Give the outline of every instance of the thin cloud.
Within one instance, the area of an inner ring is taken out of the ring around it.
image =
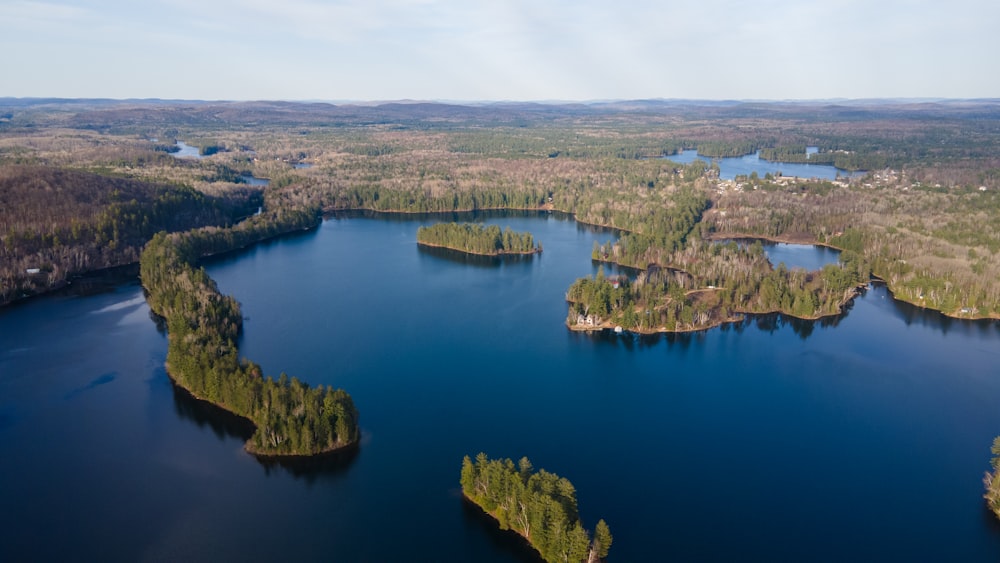
[[[578,99],[664,97],[737,98],[802,98],[909,96],[1000,96],[1000,73],[989,72],[1000,49],[1000,35],[989,28],[1000,20],[1000,3],[954,0],[950,2],[842,0],[838,2],[790,0],[671,2],[637,0],[620,2],[503,0],[483,4],[445,0],[152,0],[143,3],[118,0],[44,1],[16,0],[0,4],[0,48],[19,57],[0,60],[6,88],[0,95],[44,95],[163,96],[166,89],[175,97],[326,99]],[[232,78],[260,73],[269,79],[235,83]]]

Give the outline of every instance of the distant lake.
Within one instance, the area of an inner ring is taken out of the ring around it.
[[[593,242],[614,239],[614,232],[586,228],[563,214],[515,213],[475,215],[409,215],[345,214],[327,220],[315,231],[276,240],[204,263],[221,290],[239,299],[247,318],[240,351],[274,375],[283,370],[310,383],[343,387],[353,395],[361,413],[362,447],[354,454],[317,463],[266,466],[244,452],[245,426],[173,389],[163,368],[167,343],[134,282],[97,295],[44,297],[0,310],[0,434],[6,452],[0,465],[0,560],[203,561],[532,561],[525,549],[461,502],[458,482],[461,456],[530,457],[535,466],[564,475],[575,484],[585,525],[604,517],[615,537],[610,561],[996,561],[1000,555],[1000,523],[984,508],[981,480],[1000,421],[1000,323],[953,320],[894,301],[883,286],[874,285],[842,316],[811,323],[769,314],[696,334],[649,337],[576,334],[565,329],[565,291],[575,278],[597,272],[590,258]],[[415,244],[418,226],[466,218],[532,232],[546,250],[528,259],[471,261],[461,254],[424,251]]]
[[[182,141],[178,140],[174,143],[180,150],[170,154],[178,158],[195,158],[199,159],[203,158],[198,147],[188,145]]]
[[[829,264],[839,264],[840,251],[835,249],[817,245],[782,243],[778,243],[762,240],[761,243],[770,263],[775,268],[783,262],[788,269],[800,268],[809,271],[819,270]],[[741,245],[748,245],[754,243],[758,239],[737,239],[734,241]],[[721,240],[717,243],[724,244],[728,240]]]
[[[848,177],[859,175],[864,175],[864,172],[849,172],[830,165],[783,163],[764,160],[759,158],[759,151],[751,155],[727,158],[712,158],[699,156],[697,150],[685,150],[677,154],[663,157],[679,164],[689,164],[699,159],[709,162],[718,162],[720,169],[720,179],[731,180],[740,175],[750,176],[755,171],[762,177],[767,173],[806,178],[814,178],[828,180],[835,180],[837,176]],[[817,152],[815,147],[811,147],[812,150],[807,149],[807,154],[813,154]]]
[[[776,268],[780,263],[784,263],[789,269],[800,268],[810,271],[819,270],[829,264],[835,264],[839,262],[840,251],[822,246],[782,243],[766,243],[764,247],[769,260]]]
[[[251,174],[241,176],[244,182],[245,183],[251,186],[268,186],[270,181],[269,179],[265,178],[257,178]]]

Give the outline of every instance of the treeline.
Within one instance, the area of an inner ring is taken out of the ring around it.
[[[226,225],[258,206],[261,200],[259,191],[234,190],[225,197],[210,197],[187,187],[108,177],[87,172],[40,166],[0,166],[0,264],[0,304],[60,286],[71,276],[93,270],[138,262],[143,245],[158,231],[179,231],[207,225]]]
[[[826,151],[807,154],[805,145],[792,145],[788,146],[770,147],[760,149],[760,158],[769,161],[791,163],[831,165],[839,169],[852,171],[867,170],[874,170],[885,168],[888,164],[888,159],[884,155],[841,150],[837,151]]]
[[[992,471],[986,471],[983,482],[986,490],[984,497],[986,499],[988,508],[1000,519],[1000,435],[994,439],[991,449],[993,456],[990,463]]]
[[[682,251],[673,253],[665,262],[675,269],[654,267],[640,273],[634,282],[623,276],[608,278],[600,268],[596,278],[580,278],[567,290],[566,299],[570,303],[567,322],[572,327],[590,329],[614,325],[638,332],[698,330],[734,320],[736,314],[779,312],[801,318],[816,318],[840,313],[843,305],[856,295],[857,288],[868,281],[868,267],[855,253],[845,252],[840,265],[828,265],[816,272],[787,268],[782,264],[772,269],[759,242],[745,247],[733,242],[727,244],[693,241]],[[595,253],[603,254],[610,245],[595,247]]]
[[[609,245],[599,250],[595,248],[593,259],[612,261],[619,264],[643,269],[650,264],[668,264],[667,256],[682,248],[700,221],[703,213],[710,207],[710,199],[700,190],[685,187],[669,195],[669,205],[642,208],[618,221],[613,221],[613,226],[626,230],[615,244]],[[597,221],[597,224],[608,225],[606,221]]]
[[[512,530],[527,539],[531,546],[548,562],[594,562],[606,558],[613,539],[605,520],[599,520],[595,528],[593,540],[580,522],[575,489],[568,480],[543,469],[535,471],[527,457],[523,457],[516,466],[511,459],[491,460],[483,453],[479,453],[474,461],[465,455],[462,464],[460,481],[464,496],[496,519],[503,530]]]
[[[502,230],[496,225],[485,226],[478,224],[454,223],[439,223],[428,227],[420,226],[417,232],[417,242],[421,244],[444,247],[468,253],[484,255],[517,254],[530,254],[542,251],[541,245],[537,243],[529,232],[514,232],[508,227]]]
[[[610,157],[624,159],[652,158],[675,154],[684,147],[683,141],[640,133],[631,135],[625,134],[606,135],[592,130],[581,136],[579,130],[572,128],[546,128],[518,129],[496,128],[454,132],[448,136],[448,149],[454,152],[506,158],[573,158],[590,159]]]
[[[364,209],[376,211],[418,213],[483,210],[481,209],[535,209],[541,207],[546,201],[549,194],[541,190],[524,190],[489,188],[467,192],[452,192],[439,195],[425,189],[408,189],[404,188],[388,189],[369,184],[324,193],[319,199],[324,208],[332,210],[341,209],[345,210]]]
[[[710,158],[719,158],[738,157],[755,153],[759,149],[759,144],[755,141],[744,140],[742,141],[702,141],[697,143],[697,149],[699,156]]]
[[[283,233],[314,227],[320,222],[316,209],[303,209],[256,216],[230,229],[201,229],[175,234],[159,233],[145,246],[140,263],[140,275],[151,309],[166,320],[169,337],[167,360],[168,373],[176,383],[196,396],[252,421],[257,429],[246,445],[248,451],[260,455],[313,455],[355,444],[359,437],[358,414],[350,396],[342,390],[323,386],[311,387],[283,374],[276,380],[263,375],[258,364],[239,358],[236,342],[242,327],[242,317],[239,305],[232,297],[222,295],[205,271],[193,265],[202,256],[234,249]]]
[[[791,237],[796,240],[814,240],[852,251],[869,266],[873,274],[884,280],[897,298],[958,317],[1000,317],[1000,200],[1000,192],[972,190],[872,187],[855,187],[803,192],[797,184],[776,190],[729,191],[718,198],[713,212],[706,215],[704,230],[731,236]]]

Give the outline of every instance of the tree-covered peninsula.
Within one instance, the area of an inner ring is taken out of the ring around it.
[[[315,210],[284,210],[254,217],[230,229],[204,228],[181,233],[158,233],[146,246],[140,259],[140,275],[151,309],[166,320],[169,338],[166,369],[174,382],[194,395],[252,421],[257,428],[245,447],[253,454],[265,456],[300,456],[324,453],[356,444],[359,438],[358,413],[349,394],[342,390],[321,386],[311,387],[282,373],[278,380],[263,376],[260,366],[238,356],[237,339],[242,327],[242,314],[236,300],[219,292],[215,283],[203,270],[194,265],[201,257],[240,248],[280,234],[315,227],[319,219]]]
[[[420,227],[417,232],[417,243],[423,245],[441,247],[472,254],[493,256],[509,254],[531,254],[541,252],[542,248],[528,232],[515,232],[508,227],[502,230],[496,225],[487,226],[478,224],[452,222]]]
[[[463,458],[460,481],[464,496],[498,521],[501,529],[514,531],[526,539],[544,560],[551,562],[593,562],[605,559],[612,542],[612,536],[604,519],[597,522],[592,540],[580,522],[575,489],[569,480],[541,469],[535,472],[527,457],[522,457],[516,466],[511,459],[488,459],[484,453],[479,453],[474,461],[467,456]]]

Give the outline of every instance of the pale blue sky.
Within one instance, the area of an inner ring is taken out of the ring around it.
[[[648,98],[793,99],[891,97],[1000,97],[1000,3],[996,0],[907,1],[897,0],[787,0],[591,1],[497,0],[482,3],[458,0],[0,0],[0,96],[220,99],[353,100],[423,99],[444,100],[575,100]]]

